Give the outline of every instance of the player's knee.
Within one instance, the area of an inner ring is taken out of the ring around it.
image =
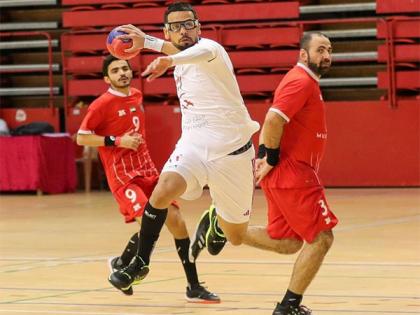
[[[177,197],[175,192],[171,189],[171,185],[164,182],[157,184],[150,198],[150,201],[154,207],[159,208],[167,208],[172,201],[174,199]]]
[[[178,197],[185,191],[186,187],[186,182],[180,175],[176,174],[171,176],[169,175],[162,175],[159,180],[154,190],[150,199],[154,202],[160,204],[167,204],[171,202]]]
[[[304,241],[291,239],[286,242],[288,243],[285,247],[284,244],[280,244],[277,251],[280,253],[285,254],[294,254],[298,252],[301,249],[303,245],[303,242]]]
[[[237,246],[241,245],[243,243],[243,239],[235,237],[231,238],[228,239],[228,240],[232,245]]]
[[[227,240],[233,245],[235,246],[239,246],[239,245],[243,244],[245,237],[246,234],[244,233],[236,233],[234,234],[226,235]]]
[[[322,251],[326,253],[331,247],[333,243],[334,239],[334,237],[332,231],[324,231],[320,233],[319,233],[315,241],[317,242]]]

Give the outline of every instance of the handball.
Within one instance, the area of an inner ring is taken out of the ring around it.
[[[125,52],[125,50],[131,48],[132,46],[132,40],[130,39],[124,39],[116,38],[121,35],[125,35],[126,33],[118,30],[115,27],[108,35],[106,45],[109,52],[115,57],[119,59],[127,60],[132,58],[137,55],[140,51],[140,49],[134,51],[129,53]]]

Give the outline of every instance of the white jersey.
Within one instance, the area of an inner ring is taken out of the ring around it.
[[[193,46],[183,51],[171,56],[173,60],[173,65],[176,65],[174,73],[182,115],[182,136],[177,145],[187,146],[196,151],[207,160],[212,160],[227,155],[246,144],[254,133],[259,130],[259,124],[251,119],[243,101],[230,59],[224,48],[215,41],[202,38]]]

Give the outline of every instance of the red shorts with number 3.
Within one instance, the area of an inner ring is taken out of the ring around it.
[[[323,186],[316,186],[300,188],[275,188],[262,185],[268,204],[268,221],[267,232],[272,239],[296,238],[311,243],[321,231],[331,230],[339,221],[330,210],[325,197]]]
[[[130,182],[125,185],[121,187],[113,194],[119,205],[119,209],[121,213],[124,217],[126,223],[133,222],[136,217],[141,217],[143,214],[145,205],[147,204],[148,200],[152,193],[158,181],[159,176],[153,176],[149,177],[137,177],[133,178]],[[178,204],[174,200],[171,204],[178,208],[179,208]]]

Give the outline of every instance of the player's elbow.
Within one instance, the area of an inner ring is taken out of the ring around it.
[[[283,128],[284,124],[286,124],[287,123],[285,119],[281,116],[276,113],[269,111],[266,116],[265,118],[264,125],[267,127],[276,129]]]

